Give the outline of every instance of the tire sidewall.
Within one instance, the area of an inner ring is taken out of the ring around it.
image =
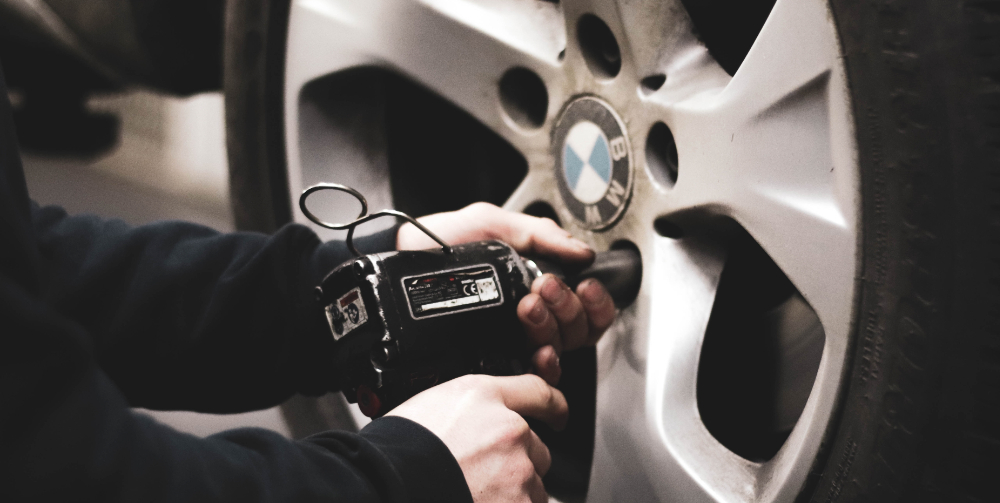
[[[986,199],[978,193],[976,160],[955,154],[977,150],[975,124],[959,125],[975,80],[965,61],[963,2],[930,2],[831,0],[850,88],[861,183],[861,251],[852,342],[840,402],[801,499],[818,502],[863,501],[883,502],[935,499],[960,490],[948,480],[954,473],[955,452],[949,446],[965,425],[964,411],[973,406],[963,390],[977,373],[973,348],[979,337],[969,320],[984,313],[972,311],[963,318],[955,306],[969,307],[991,292],[981,283],[961,281],[961,269],[981,267],[982,253],[970,238],[981,231],[978,220],[962,216]]]

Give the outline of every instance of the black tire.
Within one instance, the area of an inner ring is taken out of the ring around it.
[[[284,60],[289,2],[285,0],[235,1],[226,4],[223,76],[231,201],[236,229],[270,233],[293,220],[285,169],[284,123],[282,109]],[[318,397],[294,396],[280,407],[293,438],[302,438],[327,429],[356,430],[356,426],[340,393]]]
[[[831,4],[842,45],[853,103],[861,179],[863,214],[861,294],[855,324],[853,359],[838,416],[809,488],[813,501],[997,501],[1000,493],[993,479],[1000,470],[1000,280],[1000,35],[1000,1],[952,1],[832,0]]]
[[[223,78],[231,202],[237,229],[271,233],[292,220],[286,175],[285,160],[283,106],[283,76],[289,0],[240,1],[232,0],[226,4],[224,47]]]
[[[990,477],[1000,472],[1000,94],[1000,0],[931,1],[879,0],[830,0],[843,50],[852,100],[861,179],[862,233],[861,271],[854,335],[842,394],[822,448],[799,501],[997,501],[1000,493]],[[269,0],[259,4],[232,2],[228,11],[225,78],[233,202],[239,227],[268,231],[291,218],[285,174],[281,105],[287,1]],[[288,415],[293,431],[308,421]]]

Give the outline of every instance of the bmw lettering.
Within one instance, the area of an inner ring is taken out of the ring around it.
[[[596,230],[607,228],[616,221],[626,208],[632,189],[632,168],[630,146],[621,121],[608,104],[594,97],[582,97],[573,101],[566,107],[554,129],[552,146],[560,193],[570,213],[586,228]]]

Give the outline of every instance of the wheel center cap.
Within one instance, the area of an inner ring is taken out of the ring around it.
[[[631,150],[622,121],[607,103],[594,97],[582,97],[571,102],[564,110],[554,128],[552,146],[557,180],[562,198],[569,212],[588,229],[597,230],[609,227],[620,217],[627,205],[632,191],[632,173]]]

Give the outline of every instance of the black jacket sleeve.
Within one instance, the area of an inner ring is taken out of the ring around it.
[[[135,228],[90,217],[68,217],[59,209],[30,206],[15,142],[6,92],[0,73],[0,501],[141,501],[146,502],[255,501],[472,501],[462,473],[446,446],[425,428],[402,418],[377,419],[360,433],[328,432],[295,443],[263,429],[241,429],[201,439],[176,431],[130,410],[130,405],[201,410],[244,410],[274,404],[295,391],[318,392],[328,388],[323,371],[329,342],[306,292],[324,271],[346,255],[337,244],[321,245],[308,229],[291,225],[272,237],[248,234],[223,235],[189,224],[165,223]]]
[[[38,209],[36,213],[40,294],[33,295],[8,275],[0,277],[0,326],[5,327],[2,373],[2,455],[0,500],[19,501],[380,501],[472,501],[461,470],[444,443],[423,427],[402,418],[379,419],[357,434],[330,431],[296,443],[261,428],[234,430],[203,439],[180,433],[130,410],[130,404],[184,406],[203,410],[240,409],[265,404],[305,387],[322,372],[301,370],[309,364],[321,369],[324,334],[324,327],[301,321],[299,283],[312,284],[317,273],[342,256],[325,250],[307,228],[291,226],[271,237],[245,234],[223,235],[193,225],[169,223],[136,228],[88,217],[69,218],[57,209]]]
[[[116,383],[132,405],[156,409],[179,409],[209,412],[237,412],[274,406],[295,393],[319,394],[333,389],[329,374],[333,341],[312,292],[325,273],[351,256],[342,242],[320,243],[315,234],[304,226],[290,224],[271,236],[252,233],[221,234],[203,226],[180,222],[162,222],[133,228],[120,221],[86,216],[68,216],[58,207],[34,208],[32,213],[41,265],[41,299],[63,316],[80,324],[93,340],[96,362]],[[392,230],[372,236],[358,246],[369,251],[391,249],[395,243]]]

